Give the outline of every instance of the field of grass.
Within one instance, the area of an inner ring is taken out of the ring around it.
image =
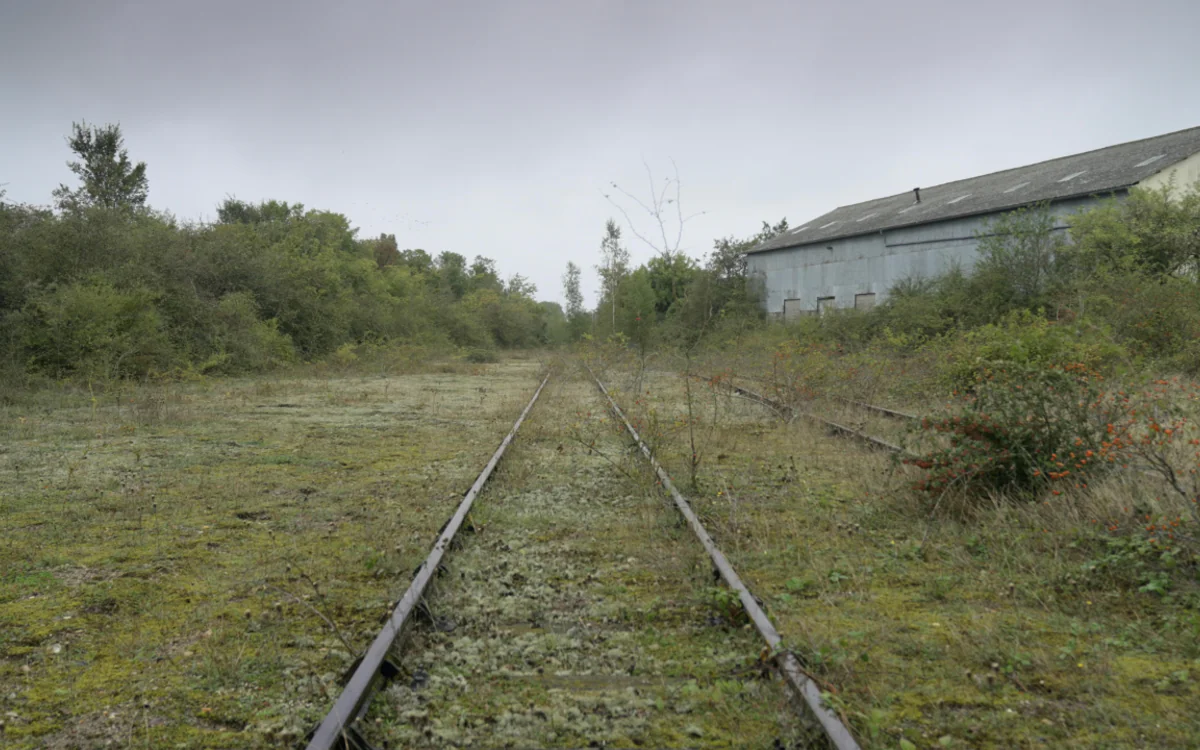
[[[17,748],[278,746],[303,734],[327,709],[353,649],[365,647],[437,533],[536,385],[539,362],[518,360],[484,367],[455,365],[442,372],[401,376],[299,375],[140,386],[102,393],[67,387],[28,394],[0,411],[0,745]]]
[[[293,743],[327,711],[355,654],[370,641],[442,525],[527,400],[545,363],[518,358],[491,365],[450,364],[404,375],[304,372],[267,377],[131,386],[102,392],[69,385],[21,394],[0,408],[0,742],[13,748],[176,747],[275,747]],[[794,650],[866,747],[1194,747],[1200,739],[1200,597],[1192,561],[1149,556],[1134,536],[1103,533],[1101,519],[1171,511],[1168,498],[1142,476],[1123,473],[1053,503],[986,502],[969,512],[935,513],[912,490],[912,471],[884,455],[696,380],[689,387],[672,361],[647,369],[615,361],[601,372]],[[399,655],[401,675],[372,706],[366,734],[392,746],[552,746],[805,747],[813,732],[759,662],[761,644],[714,579],[709,565],[575,361],[568,358],[477,504],[471,525],[428,599],[434,618],[416,623]],[[899,424],[818,398],[807,405],[850,426],[897,438]]]
[[[690,493],[711,531],[753,590],[764,599],[782,634],[806,665],[828,683],[831,703],[845,713],[867,747],[897,747],[902,739],[918,747],[1195,747],[1200,739],[1200,591],[1185,561],[1154,574],[1136,539],[1100,534],[1100,519],[1173,511],[1154,481],[1134,473],[1112,478],[1084,493],[1068,493],[1055,503],[1018,505],[997,500],[964,517],[929,511],[911,491],[912,477],[889,456],[834,436],[804,420],[784,421],[764,407],[693,382],[691,408],[699,464]],[[683,487],[689,484],[692,445],[687,428],[688,396],[678,362],[659,369],[612,368],[608,376],[654,442],[657,453]],[[881,423],[875,418],[862,419],[868,431]]]

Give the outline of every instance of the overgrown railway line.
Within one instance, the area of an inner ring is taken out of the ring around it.
[[[428,586],[478,495],[490,477],[551,377],[548,372],[510,430],[466,494],[453,515],[442,529],[430,553],[417,569],[413,580],[371,645],[357,662],[348,682],[332,708],[308,739],[307,747],[311,750],[345,747],[368,747],[354,725],[363,716],[381,680],[395,672],[395,666],[388,662],[388,655],[394,643],[419,605]]]
[[[549,381],[548,374],[439,536],[408,589],[365,654],[326,717],[307,739],[308,749],[368,748],[376,726],[408,724],[399,730],[420,745],[454,744],[487,731],[493,746],[515,746],[502,733],[525,722],[541,725],[541,745],[589,741],[589,726],[617,727],[594,741],[624,745],[614,732],[632,731],[655,740],[677,738],[688,747],[706,743],[704,721],[721,721],[724,710],[730,727],[745,727],[747,743],[756,730],[777,733],[764,746],[791,746],[780,739],[789,699],[780,691],[779,714],[764,723],[772,701],[760,679],[746,673],[746,664],[775,669],[808,709],[807,736],[841,750],[859,747],[840,718],[823,705],[821,692],[790,651],[783,649],[775,627],[597,377],[594,383],[645,456],[719,574],[769,648],[760,651],[741,628],[698,628],[686,600],[698,563],[694,541],[650,538],[655,525],[629,512],[663,514],[664,506],[625,497],[608,497],[611,485],[601,485],[600,497],[559,499],[548,485],[563,481],[555,473],[539,474],[513,498],[482,504],[498,514],[455,560],[464,567],[448,577],[447,615],[414,645],[406,638],[404,656],[393,662],[402,632],[426,606],[427,590],[473,504]],[[717,696],[703,719],[688,720],[694,700],[685,701],[693,675],[706,672],[733,697]],[[575,467],[585,496],[616,474],[610,458],[589,467]],[[494,700],[512,706],[497,717],[469,716],[471,700],[505,692],[511,695]],[[662,589],[653,600],[661,611],[628,612],[629,591]],[[578,692],[582,684],[589,696],[584,702],[554,698],[556,689]],[[453,714],[456,726],[431,717],[430,695],[444,714]],[[380,700],[382,684],[399,675],[408,677]],[[634,555],[658,555],[654,565],[641,564]],[[454,662],[456,671],[438,674],[438,663]],[[587,446],[587,455],[604,450],[593,442]],[[543,659],[552,674],[532,664]],[[539,746],[534,736],[518,746]],[[565,454],[562,442],[550,456]],[[523,616],[532,622],[527,626],[514,621]],[[472,590],[472,579],[487,588]],[[721,649],[731,652],[712,661]]]
[[[870,434],[827,418],[813,412],[792,407],[725,380],[721,381],[728,389],[749,400],[757,402],[781,414],[789,414],[806,419],[827,428],[834,434],[854,440],[873,448],[881,449],[891,453],[911,458],[915,455],[903,447],[878,436]],[[913,422],[919,420],[919,416],[858,400],[840,398],[844,403],[887,418],[903,422]],[[1132,464],[1128,467],[1141,475],[1160,481],[1165,481],[1162,474],[1144,465]]]
[[[880,437],[869,434],[827,418],[813,412],[792,407],[748,389],[734,384],[723,379],[721,383],[730,390],[742,397],[765,406],[780,414],[791,415],[803,418],[825,427],[837,434],[892,453],[908,455],[907,451],[902,447]],[[850,404],[894,419],[907,420],[916,420],[915,416],[860,401],[846,400]]]
[[[803,669],[793,653],[781,649],[782,639],[758,600],[745,585],[724,554],[718,547],[681,493],[677,490],[668,474],[654,457],[651,451],[600,380],[589,367],[589,373],[608,402],[613,412],[624,425],[695,535],[707,552],[720,576],[731,590],[736,592],[745,611],[762,637],[776,654],[777,665],[790,686],[805,703],[821,726],[833,746],[839,750],[857,750],[858,744],[840,719],[823,704],[820,691],[815,682]]]

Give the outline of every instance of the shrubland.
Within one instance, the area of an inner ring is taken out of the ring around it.
[[[565,329],[561,308],[534,301],[535,288],[519,275],[502,280],[492,259],[477,256],[472,263],[457,253],[398,248],[393,234],[362,240],[344,215],[271,199],[254,204],[227,197],[212,223],[187,222],[147,206],[147,165],[130,163],[117,126],[94,127],[76,124],[70,145],[80,159],[70,165],[83,184],[56,190],[54,208],[0,202],[0,316],[5,334],[0,342],[5,380],[72,377],[95,382],[151,376],[258,372],[297,362],[320,361],[348,348],[394,344],[478,350],[545,346]]]

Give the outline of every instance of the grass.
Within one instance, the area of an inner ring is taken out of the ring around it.
[[[110,392],[67,386],[20,393],[0,408],[0,734],[6,747],[271,747],[295,741],[329,708],[354,654],[368,643],[440,528],[535,387],[538,362],[508,359],[488,366],[449,362],[397,376],[378,363],[368,377],[348,366],[269,377],[136,386]],[[1194,560],[1146,548],[1140,519],[1174,512],[1171,499],[1134,474],[1117,475],[1048,504],[995,501],[930,512],[903,466],[801,420],[786,422],[757,404],[699,385],[689,411],[681,379],[672,368],[642,370],[613,363],[604,376],[793,648],[867,747],[1193,747],[1200,738],[1200,601]],[[400,659],[403,674],[372,707],[369,736],[401,746],[485,745],[802,746],[812,737],[777,682],[763,675],[758,640],[743,624],[701,553],[586,380],[565,376],[553,382],[471,515],[473,525],[428,599],[433,618],[411,630]],[[817,400],[821,412],[874,433],[891,423]]]
[[[1193,747],[1200,738],[1200,616],[1194,567],[1181,560],[1173,569],[1136,551],[1136,537],[1107,536],[1095,522],[1116,515],[1169,510],[1153,486],[1139,477],[1114,477],[1084,493],[1065,494],[1057,503],[1018,506],[1000,499],[969,515],[930,514],[908,488],[912,481],[888,457],[835,437],[799,419],[787,425],[761,407],[705,389],[693,390],[700,464],[691,494],[707,525],[753,590],[764,600],[784,637],[833,693],[832,703],[850,716],[856,732],[869,747],[895,747],[902,739],[919,747]],[[617,385],[642,384],[636,401],[628,389],[620,399],[645,426],[672,475],[687,484],[689,447],[684,388],[675,371],[637,373],[628,368],[610,374]]]
[[[133,747],[267,747],[298,737],[325,712],[353,650],[364,648],[451,510],[506,431],[535,383],[536,361],[511,361],[485,368],[447,367],[449,373],[365,377],[309,374],[132,387],[103,393],[64,386],[31,393],[0,409],[0,714],[5,747],[95,747],[111,742]]]

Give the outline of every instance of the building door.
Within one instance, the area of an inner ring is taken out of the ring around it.
[[[817,311],[818,315],[823,315],[832,310],[835,309],[835,297],[823,297],[817,299]]]
[[[855,294],[855,309],[866,311],[872,309],[875,305],[875,294],[873,293]]]
[[[794,320],[802,316],[805,312],[802,306],[802,300],[795,298],[793,299],[784,299],[784,320],[789,321]]]

